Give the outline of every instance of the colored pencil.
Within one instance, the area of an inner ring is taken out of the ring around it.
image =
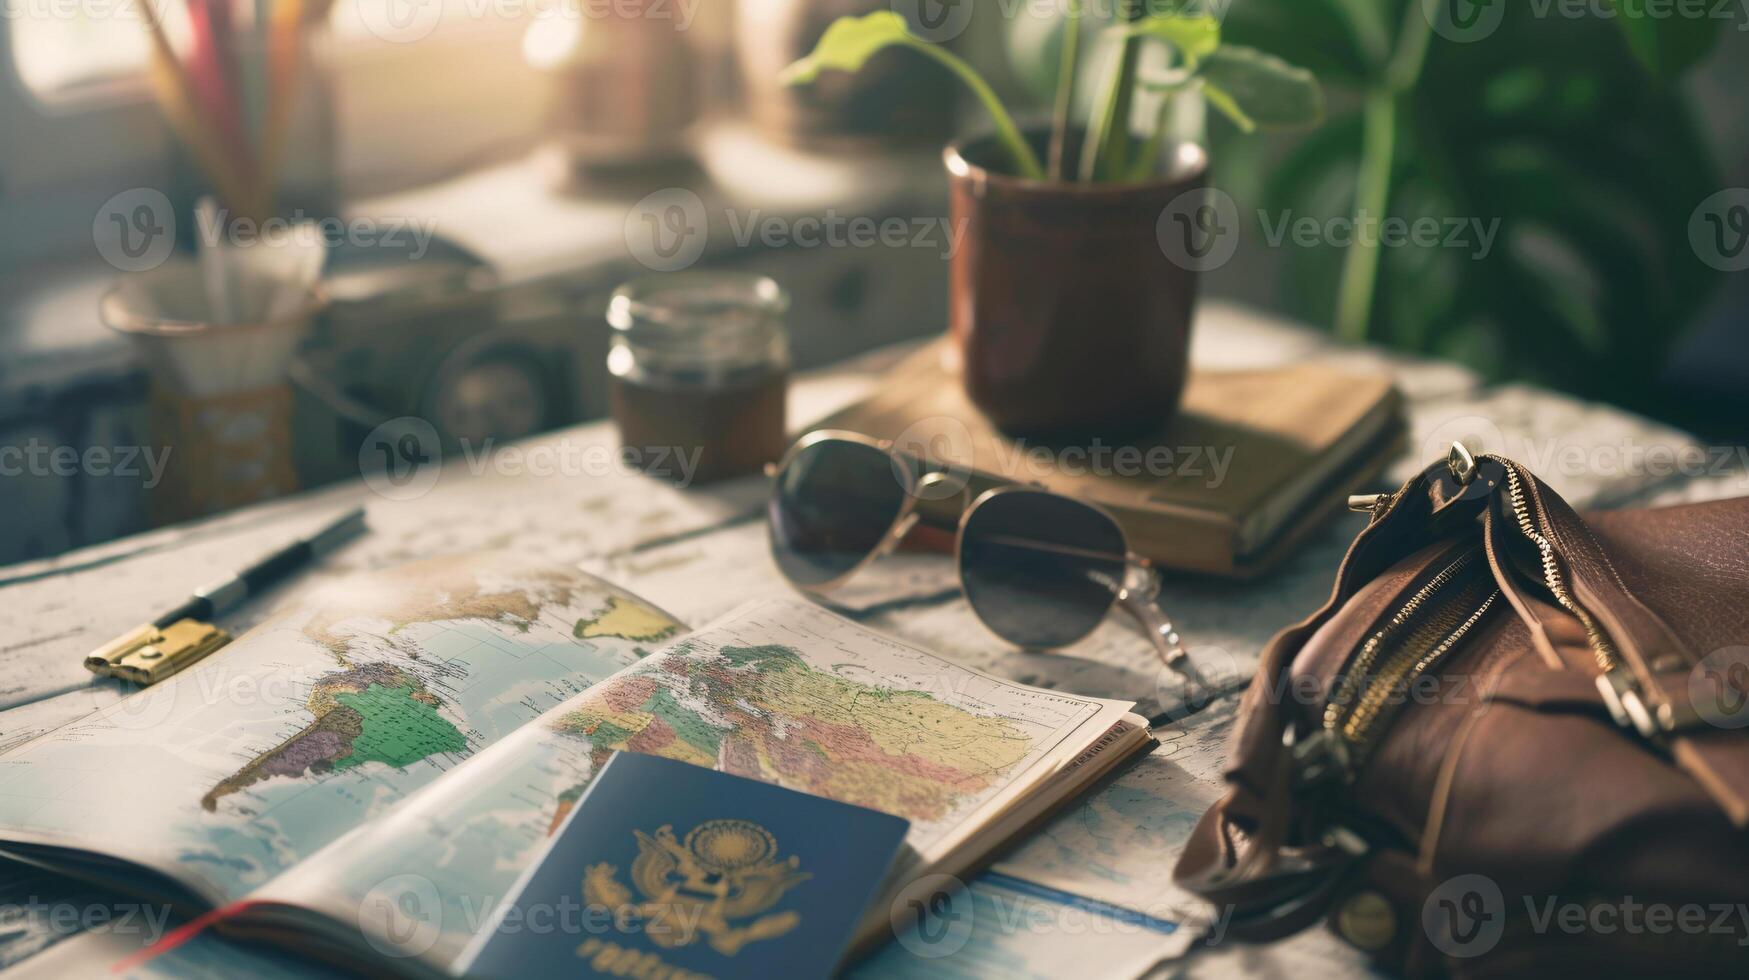
[[[194,93],[205,118],[216,131],[216,137],[232,158],[235,168],[247,180],[253,180],[256,168],[244,124],[240,101],[243,89],[238,68],[235,46],[235,28],[229,0],[188,0],[192,40],[186,71],[194,86]],[[245,208],[245,202],[228,202],[234,207]]]
[[[267,49],[268,106],[262,139],[263,183],[271,195],[283,164],[284,143],[296,102],[297,82],[302,62],[302,31],[306,14],[303,0],[277,0],[273,6]]]
[[[154,4],[141,4],[148,25],[153,51],[151,78],[161,106],[173,129],[207,172],[221,198],[242,212],[258,218],[263,215],[246,176],[239,169],[200,114],[194,85],[175,55]]]

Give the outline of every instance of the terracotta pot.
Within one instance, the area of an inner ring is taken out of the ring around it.
[[[1208,159],[1200,148],[1188,143],[1163,152],[1159,178],[1144,183],[1110,184],[1032,181],[1009,175],[1007,156],[991,137],[951,146],[944,155],[950,179],[952,221],[964,231],[964,243],[951,259],[950,328],[960,350],[966,392],[997,426],[1017,434],[1077,436],[1136,433],[1160,428],[1176,411],[1186,382],[1189,333],[1198,280],[1189,263],[1170,260],[1159,233],[1168,205],[1183,208],[1182,194],[1204,187]],[[1042,160],[1048,135],[1032,134]]]

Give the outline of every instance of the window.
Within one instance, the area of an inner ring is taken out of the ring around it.
[[[11,55],[17,73],[26,90],[40,101],[51,104],[122,86],[139,86],[149,63],[151,42],[142,4],[152,3],[161,16],[173,44],[184,44],[189,33],[185,7],[157,0],[1,0],[11,39]]]
[[[52,106],[123,95],[142,95],[152,52],[146,5],[157,12],[173,47],[183,50],[191,33],[185,0],[0,0],[0,15],[10,32],[10,56],[26,91],[41,104]],[[529,16],[560,0],[303,0],[308,3],[333,2],[328,18],[333,38],[343,45],[380,46],[384,41],[403,42],[434,35],[451,38],[485,34],[519,36]],[[275,0],[233,0],[241,44],[253,47],[257,24],[264,24]]]

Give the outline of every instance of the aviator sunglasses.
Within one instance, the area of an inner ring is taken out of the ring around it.
[[[1022,648],[1055,651],[1090,636],[1116,606],[1137,620],[1164,664],[1206,690],[1173,624],[1158,603],[1159,578],[1149,563],[1131,552],[1125,533],[1114,517],[1100,507],[1037,488],[1012,486],[986,490],[961,511],[953,546],[959,584],[977,618],[995,635]],[[771,471],[774,481],[768,509],[771,550],[782,575],[800,590],[821,597],[839,588],[874,561],[892,552],[920,521],[919,500],[969,495],[949,473],[895,450],[891,443],[853,433],[825,430],[804,436]]]

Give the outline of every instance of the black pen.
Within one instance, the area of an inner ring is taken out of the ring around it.
[[[210,622],[318,557],[327,554],[364,529],[364,508],[356,508],[309,536],[303,537],[224,579],[198,589],[179,606],[105,644],[85,658],[85,666],[98,675],[113,676],[145,685],[159,681],[208,655],[229,641],[231,635]]]

